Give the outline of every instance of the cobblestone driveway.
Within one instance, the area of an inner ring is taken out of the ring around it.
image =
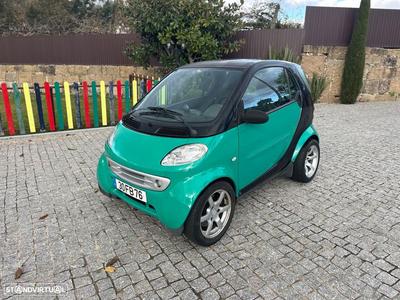
[[[109,130],[83,131],[67,135],[52,135],[0,141],[0,277],[1,285],[18,282],[66,283],[70,291],[59,299],[132,299],[136,297],[144,299],[171,298],[193,299],[197,298],[210,299],[224,298],[235,299],[375,299],[400,298],[400,102],[362,103],[351,106],[337,105],[317,105],[314,125],[320,133],[322,158],[318,174],[312,182],[304,185],[282,178],[267,183],[240,201],[232,224],[222,241],[209,248],[198,247],[181,237],[170,237],[162,230],[158,221],[118,200],[112,200],[97,192],[96,165]],[[106,273],[103,269],[105,264],[116,255],[119,259],[114,273]],[[21,279],[14,280],[15,271],[23,263]],[[43,220],[38,220],[43,215],[49,215]]]

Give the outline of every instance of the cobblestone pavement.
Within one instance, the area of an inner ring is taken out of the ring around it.
[[[400,298],[400,102],[377,103],[360,103],[352,106],[320,104],[316,106],[315,126],[320,133],[322,158],[318,174],[310,184],[301,184],[282,178],[270,181],[240,201],[232,224],[222,241],[209,248],[198,247],[182,237],[171,237],[162,230],[158,221],[131,207],[122,201],[112,200],[97,192],[96,165],[110,130],[82,131],[70,134],[40,136],[0,141],[0,284],[29,282],[44,283],[65,283],[69,291],[58,299],[121,299],[194,298],[213,299],[221,298],[238,299],[375,299]],[[107,273],[103,270],[106,263],[116,255],[119,259],[114,273]],[[14,279],[16,269],[22,265],[23,275],[18,279]],[[0,298],[13,298],[0,292]],[[44,220],[38,219],[47,214]]]

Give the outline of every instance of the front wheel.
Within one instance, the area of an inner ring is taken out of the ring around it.
[[[317,140],[311,139],[306,143],[300,151],[294,163],[293,174],[292,178],[293,180],[305,183],[310,182],[314,177],[317,171],[319,165],[320,155],[320,150],[319,145]]]
[[[227,230],[233,218],[235,206],[235,195],[232,186],[228,183],[224,181],[219,181],[212,184],[203,191],[193,206],[186,222],[184,231],[184,235],[192,241],[202,246],[209,246],[220,240]]]

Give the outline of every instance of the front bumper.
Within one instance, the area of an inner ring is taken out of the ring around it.
[[[167,231],[170,235],[174,236],[178,236],[181,235],[184,229],[184,224],[182,224],[179,228],[175,229],[168,227],[163,224],[162,225],[162,226],[166,232]],[[107,193],[106,191],[102,189],[100,185],[99,184],[99,189],[102,194],[110,198],[117,199],[119,198],[116,195]]]
[[[133,184],[127,181],[113,173],[108,165],[107,159],[104,152],[99,161],[97,171],[97,177],[100,191],[105,195],[112,198],[119,198],[138,209],[143,211],[148,214],[153,216],[160,220],[161,222],[171,234],[177,234],[178,231],[182,233],[183,225],[190,211],[192,205],[194,201],[193,196],[197,196],[197,192],[193,191],[189,192],[185,188],[181,187],[185,184],[188,186],[187,182],[179,181],[178,182],[172,181],[166,189],[162,191],[156,191],[144,188]],[[115,188],[113,178],[117,178],[122,181],[139,189],[146,191],[147,197],[147,203],[145,203],[135,200],[124,193]],[[193,185],[189,184],[192,187],[198,185],[193,182]],[[185,176],[186,181],[188,180]]]

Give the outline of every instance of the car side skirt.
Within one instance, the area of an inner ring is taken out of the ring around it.
[[[278,164],[277,164],[265,173],[259,177],[254,181],[239,191],[239,199],[252,191],[262,184],[276,177],[280,176],[284,176],[291,177],[293,172],[293,163],[290,162],[287,166],[280,170],[278,168]]]

